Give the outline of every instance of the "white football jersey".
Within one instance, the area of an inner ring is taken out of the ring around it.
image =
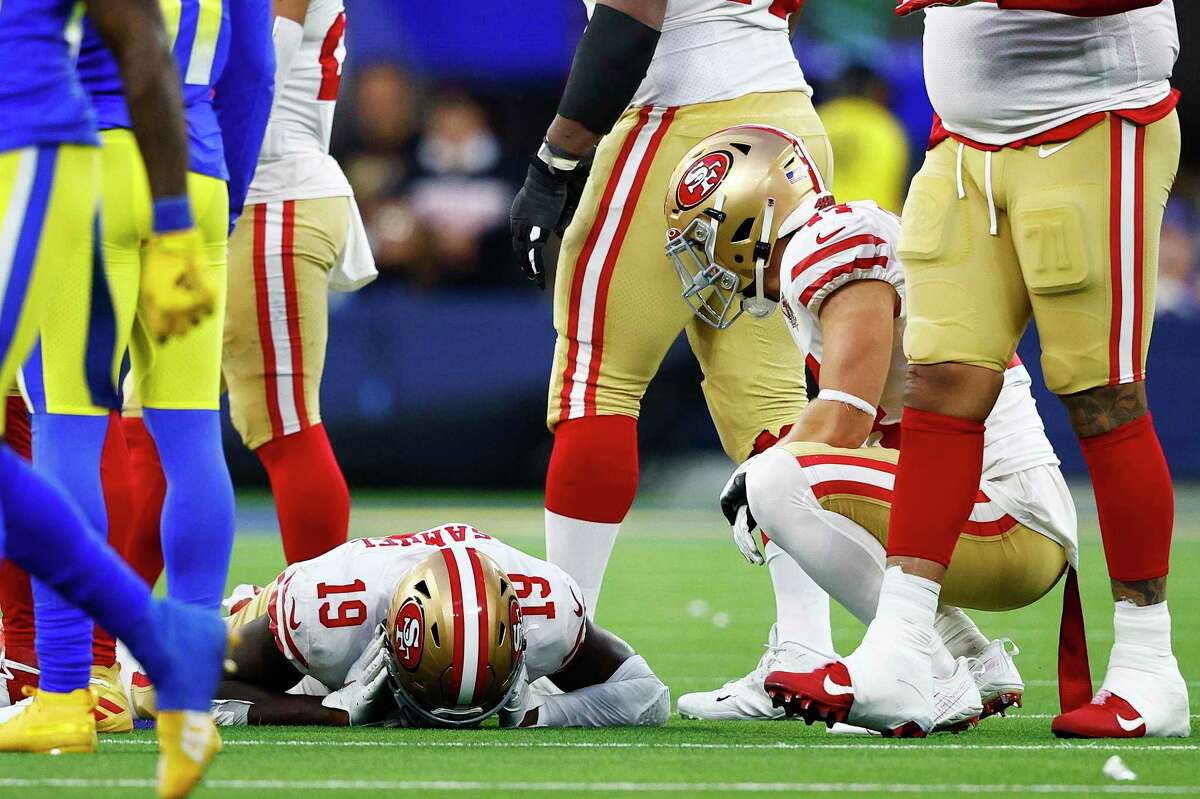
[[[271,625],[279,649],[304,674],[321,682],[331,691],[342,687],[348,671],[384,622],[395,588],[416,564],[438,550],[448,548],[461,552],[472,547],[494,559],[512,582],[523,612],[528,676],[531,681],[560,671],[582,643],[585,619],[582,593],[571,577],[556,566],[522,552],[466,524],[446,524],[422,532],[352,540],[319,557],[290,566],[278,578],[269,609]]]
[[[346,15],[341,0],[310,0],[303,27],[303,40],[291,63],[280,94],[275,98],[257,167],[247,198],[247,204],[351,196],[353,192],[339,165],[329,154],[331,132],[346,51],[345,41]]]
[[[947,130],[983,144],[1004,145],[1050,130],[1087,114],[1104,111],[1140,109],[1164,100],[1170,92],[1169,80],[1180,46],[1172,0],[1164,0],[1155,6],[1105,17],[1077,17],[1042,11],[1003,10],[985,1],[958,8],[931,8],[926,11],[924,41],[924,72],[928,96]]]
[[[632,105],[677,106],[726,100],[757,92],[801,91],[812,94],[792,49],[788,28],[788,16],[799,11],[805,0],[668,0],[661,36],[646,76],[635,95]],[[590,18],[595,0],[584,0]]]
[[[792,236],[781,261],[781,307],[793,337],[820,384],[822,337],[819,315],[821,304],[829,295],[853,280],[882,280],[895,287],[899,301],[894,323],[891,365],[878,410],[873,441],[895,446],[898,442],[898,427],[903,409],[906,362],[903,343],[907,307],[903,266],[894,249],[900,235],[900,219],[869,200],[834,206],[816,213]],[[984,479],[991,479],[1041,465],[1059,463],[1048,439],[1031,393],[1030,375],[1018,359],[1006,370],[1001,395],[985,423]]]

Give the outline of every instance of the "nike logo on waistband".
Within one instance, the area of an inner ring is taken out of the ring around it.
[[[1057,146],[1047,149],[1045,145],[1040,145],[1038,152],[1040,159],[1048,158],[1071,144],[1072,142],[1068,141]]]

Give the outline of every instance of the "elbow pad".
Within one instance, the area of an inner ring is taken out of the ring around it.
[[[624,662],[606,682],[564,694],[544,697],[539,707],[538,727],[662,726],[666,723],[670,712],[670,691],[650,668],[643,657],[635,655]]]
[[[576,51],[568,81],[557,112],[560,116],[580,123],[597,135],[605,135],[627,107],[646,74],[658,42],[660,32],[609,6],[597,5]]]

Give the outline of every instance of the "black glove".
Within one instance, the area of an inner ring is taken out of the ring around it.
[[[510,214],[510,227],[514,251],[523,272],[541,288],[545,288],[545,263],[543,250],[552,232],[561,236],[570,222],[578,205],[590,166],[590,158],[582,159],[574,169],[568,171],[554,170],[540,158],[533,156],[524,184],[514,200]]]
[[[729,524],[734,525],[739,508],[745,507],[748,525],[752,529],[757,526],[753,516],[750,512],[746,486],[746,473],[739,469],[730,479],[725,486],[720,496],[720,507]]]
[[[757,523],[750,509],[747,490],[746,467],[749,461],[738,468],[727,482],[720,496],[720,505],[723,513],[731,526],[735,544],[750,564],[762,565],[765,561],[758,548],[756,537],[754,533]]]

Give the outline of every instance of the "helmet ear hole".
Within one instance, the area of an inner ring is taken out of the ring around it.
[[[497,646],[502,646],[507,636],[507,631],[508,625],[501,621],[498,626]]]
[[[731,243],[736,243],[749,240],[756,217],[748,217],[742,221],[735,231],[731,238]]]
[[[425,580],[422,580],[415,584],[414,589],[420,593],[428,599],[432,599],[431,593]]]
[[[438,624],[435,622],[430,626],[430,631],[433,638],[434,644],[440,648],[441,646]]]
[[[751,152],[752,146],[748,144],[735,142],[730,144],[732,147],[740,151],[743,155],[747,155]]]

